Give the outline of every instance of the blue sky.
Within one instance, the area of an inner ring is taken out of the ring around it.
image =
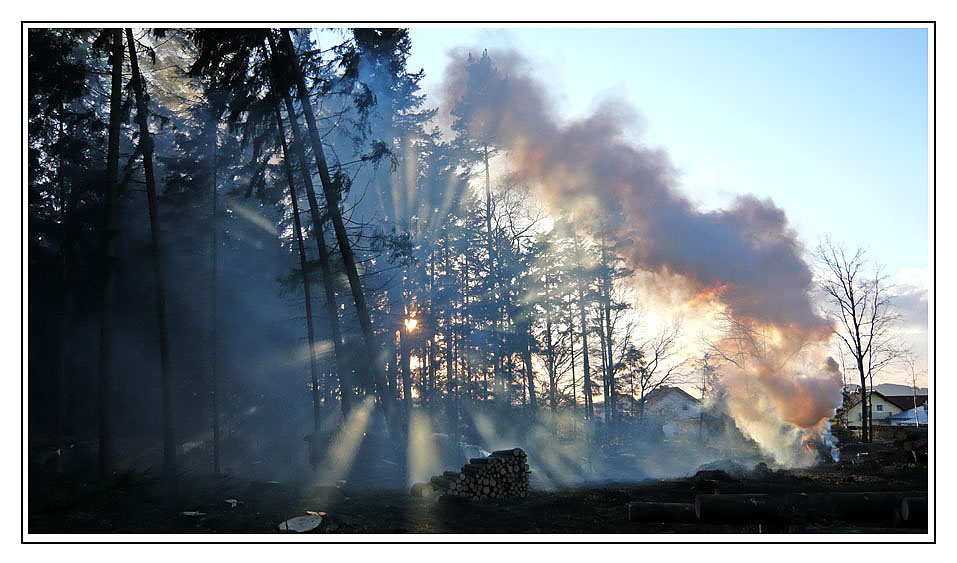
[[[435,97],[452,48],[514,48],[535,64],[559,111],[570,118],[584,116],[604,98],[624,100],[641,115],[633,135],[636,142],[665,149],[680,172],[683,191],[704,208],[724,207],[735,194],[748,193],[770,198],[787,212],[802,241],[811,248],[826,234],[849,245],[864,247],[894,275],[928,268],[927,31],[923,29],[587,29],[583,28],[539,29],[413,28],[410,69],[425,68],[424,90]]]

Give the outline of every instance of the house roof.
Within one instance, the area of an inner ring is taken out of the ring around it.
[[[663,386],[653,390],[645,396],[646,405],[656,402],[671,394],[675,393],[684,398],[694,403],[699,403],[700,401],[686,392],[682,389],[678,387]]]
[[[928,396],[926,395],[917,395],[916,406],[913,395],[899,395],[891,396],[885,395],[877,391],[871,391],[870,395],[876,395],[880,397],[904,411],[923,405],[927,402]],[[860,404],[860,398],[859,398],[847,408],[852,408]]]
[[[916,402],[914,395],[896,395],[894,396],[883,396],[886,400],[905,411],[910,410],[923,405],[927,403],[928,397],[927,395],[916,395]]]

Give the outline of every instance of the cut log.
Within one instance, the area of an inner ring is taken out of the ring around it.
[[[423,483],[419,482],[412,485],[410,492],[413,497],[420,498],[427,498],[432,497],[435,491],[430,483]]]
[[[901,520],[906,527],[911,528],[928,528],[928,507],[926,497],[907,497],[901,502],[900,511]]]
[[[447,478],[439,476],[433,476],[430,480],[431,484],[435,487],[439,489],[447,489],[451,485],[451,481]]]
[[[628,510],[629,520],[633,522],[652,522],[691,523],[695,522],[697,518],[695,510],[695,504],[691,503],[668,503],[646,502],[633,502],[628,504]]]
[[[918,529],[895,527],[878,527],[859,525],[850,526],[852,525],[841,526],[814,524],[795,524],[788,527],[785,533],[796,534],[901,534],[911,534],[920,533]]]
[[[772,496],[764,494],[698,494],[695,498],[694,508],[697,519],[703,522],[743,524],[752,523],[779,523],[787,521],[788,505],[783,496]]]
[[[492,452],[492,456],[509,457],[519,457],[527,455],[522,449],[518,448],[514,448],[509,450],[497,450]]]
[[[825,513],[830,515],[836,520],[855,523],[864,522],[894,522],[894,511],[900,508],[904,498],[921,496],[920,492],[845,492],[843,493],[814,493],[803,495],[792,495],[790,501],[792,505],[819,513]]]

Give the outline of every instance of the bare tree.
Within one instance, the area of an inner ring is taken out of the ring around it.
[[[713,367],[723,364],[736,370],[746,371],[757,363],[764,363],[773,367],[776,372],[784,369],[787,363],[805,349],[806,343],[784,354],[777,354],[774,349],[773,338],[773,327],[766,327],[750,321],[739,319],[729,312],[725,311],[718,315],[719,322],[723,325],[720,340],[703,339],[702,343],[706,348],[706,356]],[[737,391],[749,400],[756,399],[758,391],[754,378],[747,377],[742,379],[742,385]],[[716,390],[719,395],[722,391],[720,384]]]
[[[914,417],[915,427],[919,427],[919,418],[917,410],[917,404],[918,388],[917,379],[919,375],[925,375],[927,371],[918,367],[919,363],[917,355],[911,350],[908,350],[901,355],[901,360],[907,368],[911,377],[912,390],[914,403]]]
[[[842,386],[842,404],[838,412],[839,419],[842,425],[846,426],[848,422],[847,417],[847,413],[853,402],[853,393],[848,389],[847,372],[848,368],[847,364],[849,359],[844,346],[838,347],[838,355],[840,367]]]
[[[717,369],[717,363],[714,352],[709,350],[704,353],[701,357],[694,362],[694,366],[700,375],[700,382],[697,390],[701,393],[701,400],[719,397],[723,392],[720,382]]]
[[[670,385],[684,382],[684,371],[685,361],[678,361],[675,357],[678,351],[677,346],[677,340],[680,333],[680,326],[677,322],[663,328],[655,334],[639,343],[626,357],[626,364],[634,379],[634,387],[638,388],[639,418],[643,420],[645,401],[648,395],[657,389]]]
[[[860,378],[862,405],[861,435],[862,441],[868,442],[872,440],[872,416],[868,388],[873,389],[873,379],[876,374],[900,357],[901,347],[894,330],[899,320],[899,315],[892,306],[889,284],[881,266],[872,262],[862,248],[852,251],[827,238],[817,249],[817,257],[822,267],[820,285],[827,298],[826,314],[835,322],[834,333],[853,359]]]

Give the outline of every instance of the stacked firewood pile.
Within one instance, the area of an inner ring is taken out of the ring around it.
[[[910,463],[927,463],[928,449],[928,441],[926,431],[922,432],[918,430],[908,429],[897,429],[894,434],[894,444],[897,450],[898,457],[903,461]]]
[[[433,476],[429,483],[417,483],[412,486],[411,495],[418,497],[428,497],[436,495],[476,500],[488,498],[494,499],[526,496],[529,490],[529,467],[526,454],[520,447],[515,449],[494,451],[488,458],[473,458],[457,472],[448,471],[438,476]]]
[[[866,443],[851,443],[840,446],[840,464],[845,465],[859,466],[877,468],[893,464],[926,464],[928,460],[928,446],[927,433],[925,429],[905,428],[894,429],[890,436],[894,441],[889,441]]]

